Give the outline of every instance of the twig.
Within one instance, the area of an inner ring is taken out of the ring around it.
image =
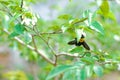
[[[55,31],[51,32],[40,32],[39,35],[48,35],[57,34],[61,34],[63,32],[61,31]],[[38,36],[38,34],[33,34],[34,36]]]
[[[6,11],[10,16],[14,17],[13,16],[9,9],[3,4],[1,5],[7,10],[3,10]]]
[[[56,63],[50,59],[46,56],[45,57],[44,53],[40,52],[42,51],[37,50],[33,47],[29,45],[27,45],[21,40],[17,37],[15,37],[13,38],[21,44],[25,46],[27,46],[27,48],[29,48],[31,50],[36,52],[43,58],[48,62],[54,65]],[[4,31],[5,32],[8,34],[10,34],[5,28]]]
[[[55,52],[45,39],[42,37],[37,28],[35,31],[35,26],[33,30],[37,35],[37,36],[41,38],[46,44],[50,49],[55,56],[57,54]]]
[[[109,61],[107,62],[103,62],[99,63],[100,65],[111,64],[117,64],[119,62]]]
[[[63,55],[66,56],[74,57],[78,57],[78,54],[74,54],[64,53],[55,54],[58,56],[58,57]]]
[[[23,0],[21,0],[21,5],[20,3],[21,10],[21,14],[22,12],[23,4]],[[23,21],[22,14],[20,17],[21,21]]]
[[[57,31],[59,32],[55,31],[53,32],[47,32],[39,33],[40,35],[47,34],[59,34],[63,32],[61,31]]]
[[[55,55],[55,59],[54,66],[57,66],[57,61],[58,57],[59,56]]]
[[[38,50],[37,50],[33,47],[29,45],[27,45],[21,40],[17,37],[13,38],[23,45],[25,45],[30,49],[36,52],[42,56],[46,61],[54,65],[55,63],[56,62],[51,60],[43,54]],[[42,36],[34,30],[35,34],[36,32],[37,34],[48,46],[51,50],[54,55],[55,55],[55,52],[54,51],[48,43],[43,37],[42,39]],[[9,14],[12,18],[13,17],[12,13],[10,11],[7,7],[3,5],[6,9],[6,10]],[[10,34],[7,30],[3,30],[8,34]],[[20,23],[20,22],[17,18],[16,20]],[[22,6],[23,6],[23,5],[22,4]]]
[[[72,22],[72,25],[82,22],[88,19],[89,18],[85,18],[81,19],[75,22]]]
[[[20,7],[23,8],[23,0],[21,0],[21,2]]]
[[[8,7],[6,7],[3,3],[2,6],[7,10],[3,10],[6,11],[8,14],[9,15],[12,17],[14,17],[10,11]],[[20,20],[16,19],[19,23],[20,23]]]
[[[81,56],[80,57],[78,53],[73,54],[67,53],[61,53],[55,55],[58,57],[64,55],[64,56],[68,56],[72,57],[81,58],[85,56],[86,52],[83,52],[85,53]]]
[[[34,39],[34,36],[32,34],[32,40],[35,50],[38,50]]]

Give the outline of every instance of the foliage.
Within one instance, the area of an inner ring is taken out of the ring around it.
[[[28,80],[27,77],[24,72],[20,71],[10,71],[12,72],[8,72],[3,75],[4,78],[8,80]]]
[[[61,80],[85,80],[88,78],[95,76],[102,77],[107,71],[111,71],[116,69],[117,65],[119,62],[119,50],[120,46],[115,46],[119,44],[120,38],[118,35],[120,35],[119,28],[120,30],[119,24],[117,24],[116,19],[113,12],[112,11],[110,3],[112,3],[111,1],[105,0],[102,1],[99,6],[95,5],[96,9],[95,11],[92,11],[92,9],[86,9],[86,11],[83,7],[83,12],[75,13],[73,13],[75,8],[79,5],[74,5],[74,0],[70,0],[69,4],[70,3],[75,6],[70,7],[66,7],[59,15],[56,19],[46,20],[45,19],[40,17],[36,14],[29,10],[29,4],[32,2],[38,2],[34,0],[29,0],[23,1],[27,4],[23,4],[22,1],[12,0],[1,0],[0,3],[0,27],[1,25],[0,30],[1,30],[0,34],[2,38],[2,40],[0,37],[0,40],[6,42],[10,42],[10,46],[14,47],[16,46],[22,52],[21,55],[23,57],[29,61],[34,62],[38,62],[38,64],[43,64],[39,67],[43,69],[40,73],[41,74],[39,78],[42,80],[47,80],[55,78],[56,76]],[[86,35],[85,40],[89,45],[91,49],[89,51],[83,48],[83,46],[75,47],[77,46],[71,46],[67,44],[68,41],[77,37],[78,42],[82,34]],[[22,77],[24,78],[19,80],[27,80],[27,77]],[[7,77],[8,76],[4,76],[10,80],[11,76]],[[67,10],[71,10],[71,12],[66,12]],[[4,40],[7,36],[8,40]],[[16,77],[16,73],[15,75],[11,75],[15,77]],[[96,3],[98,2],[93,2]],[[15,43],[16,45],[13,44]],[[12,74],[14,73],[13,71]]]

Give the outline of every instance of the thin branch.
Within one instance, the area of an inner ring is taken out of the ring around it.
[[[57,66],[57,61],[58,57],[59,56],[55,55],[55,59],[54,66]]]
[[[88,19],[89,18],[85,18],[81,19],[75,22],[72,22],[72,25],[82,22]]]
[[[20,3],[21,10],[21,14],[22,12],[23,4],[23,0],[21,0],[21,5]],[[20,17],[21,21],[23,21],[22,14]]]
[[[10,16],[14,17],[13,16],[9,9],[3,4],[1,5],[7,10],[3,10],[6,11]]]
[[[11,15],[9,16],[14,17],[10,11],[8,7],[6,7],[3,3],[2,6],[7,10],[3,10],[9,14],[7,15]],[[19,23],[20,23],[20,20],[16,19]]]
[[[21,2],[20,7],[23,8],[23,0],[21,0]]]
[[[52,32],[47,32],[39,33],[40,35],[47,34],[59,34],[63,32],[61,31],[56,31]]]
[[[44,53],[40,52],[42,51],[37,50],[33,47],[29,45],[27,45],[21,40],[17,37],[15,37],[13,38],[21,44],[25,46],[27,46],[27,48],[29,48],[31,50],[36,52],[43,58],[48,62],[54,65],[56,63],[50,59],[46,56],[45,57]],[[10,34],[5,28],[4,31],[5,32],[8,34]]]
[[[50,49],[55,56],[57,54],[55,52],[49,44],[48,41],[45,40],[39,32],[37,28],[35,31],[35,26],[33,30],[37,35],[37,36],[41,38],[46,44]]]
[[[53,61],[43,54],[42,52],[38,50],[36,45],[35,42],[34,37],[32,37],[32,42],[33,40],[34,47],[33,47],[29,45],[27,45],[21,40],[17,37],[13,38],[21,44],[26,46],[30,49],[34,51],[40,55],[42,57],[48,62],[56,66],[57,64],[57,58],[62,55],[73,57],[80,58],[84,57],[85,54],[84,54],[81,56],[80,56],[77,54],[78,55],[74,54],[67,54],[69,53],[65,54],[67,53],[56,54],[54,50],[52,48],[48,43],[49,42],[45,40],[42,36],[44,34],[59,34],[63,32],[61,31],[55,32],[43,33],[39,33],[39,31],[34,29],[32,29],[36,34],[33,36],[39,36],[46,44],[51,50],[55,57],[55,61],[54,59]],[[13,16],[10,12],[8,8],[5,6],[4,6],[7,10],[7,11],[12,18]],[[21,0],[21,9],[23,6],[23,0]],[[6,30],[3,30],[8,34],[10,33]],[[18,19],[16,20],[19,22],[20,22]],[[21,19],[22,21],[22,18]]]
[[[64,56],[62,55],[67,56],[74,57],[78,57],[78,54],[74,54],[64,53],[58,53],[60,54],[55,54],[59,57],[60,56]]]
[[[30,49],[36,52],[42,56],[45,60],[54,65],[55,63],[56,62],[51,60],[43,54],[38,50],[37,50],[33,47],[29,45],[27,45],[21,40],[17,37],[13,38],[23,45],[25,45]],[[51,50],[54,55],[55,55],[55,52],[54,51],[48,43],[43,37],[42,39],[42,36],[34,30],[35,34],[36,32],[37,34],[48,46]],[[6,8],[6,10],[11,17],[13,17],[12,13],[10,11],[7,7],[3,5],[4,8]],[[8,34],[10,33],[6,30],[3,30]],[[17,18],[16,20],[19,22],[20,22]]]
[[[32,40],[35,50],[38,50],[34,39],[34,36],[32,36]]]
[[[106,62],[102,62],[98,63],[101,65],[110,64],[116,64],[120,63],[120,62],[110,61]]]
[[[86,52],[83,52],[85,53],[81,56],[77,53],[73,54],[67,53],[62,53],[56,54],[57,57],[61,56],[65,55],[63,56],[68,56],[77,58],[81,58],[85,56]]]

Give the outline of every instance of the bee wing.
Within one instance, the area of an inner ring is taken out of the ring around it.
[[[82,44],[85,49],[90,50],[90,48],[85,41],[82,43]]]
[[[74,45],[75,44],[76,46],[77,42],[77,38],[74,39],[76,40],[70,41],[67,43],[70,45]]]
[[[74,45],[75,43],[75,41],[69,41],[68,44],[70,45]]]

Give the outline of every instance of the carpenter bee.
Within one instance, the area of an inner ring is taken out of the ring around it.
[[[85,41],[85,39],[83,38],[85,38],[83,34],[82,34],[80,39],[78,43],[77,40],[77,39],[76,37],[73,41],[69,41],[68,44],[71,45],[81,46],[82,45],[85,49],[90,50],[90,48]]]

